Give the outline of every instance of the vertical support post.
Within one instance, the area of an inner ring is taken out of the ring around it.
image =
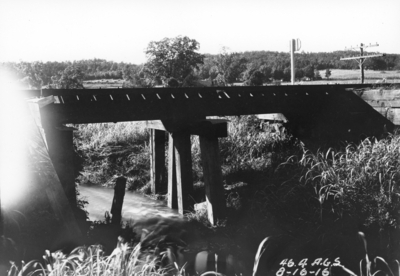
[[[209,221],[213,226],[217,221],[217,219],[221,219],[225,217],[226,212],[226,205],[222,180],[222,176],[220,160],[219,146],[218,142],[218,138],[214,136],[210,137],[200,136],[200,144],[204,178],[205,184],[206,197],[208,217]]]
[[[151,129],[150,145],[151,147],[151,190],[153,194],[157,194],[165,191],[165,149],[165,144],[166,140],[164,131],[155,129]]]
[[[295,64],[294,53],[296,46],[296,40],[294,39],[292,39],[290,44],[290,48],[291,66],[291,84],[294,85],[295,81]]]
[[[364,82],[364,60],[362,57],[359,62],[360,64],[360,68],[361,84],[365,83]],[[360,47],[360,51],[361,55],[359,56],[363,56],[363,43],[361,43]]]
[[[177,198],[177,189],[176,170],[175,157],[174,140],[172,134],[169,134],[169,139],[168,160],[168,207],[172,209],[178,209]]]
[[[50,157],[53,163],[55,169],[62,185],[67,198],[72,207],[76,205],[76,192],[75,181],[74,162],[73,137],[73,128],[62,126],[57,127],[53,126],[47,126],[45,129],[47,143]]]
[[[191,152],[191,147],[190,134],[182,131],[183,132],[176,132],[172,134],[174,143],[175,154],[176,170],[177,189],[178,207],[178,212],[181,214],[191,209],[195,206],[193,201],[190,197],[193,191],[192,167]]]

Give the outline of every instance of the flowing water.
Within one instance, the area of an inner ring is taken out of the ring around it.
[[[131,191],[126,191],[123,204],[122,215],[123,220],[136,220],[146,218],[158,217],[171,218],[175,218],[180,221],[182,218],[177,212],[169,208],[164,201],[155,200]],[[105,212],[110,212],[115,189],[93,186],[86,186],[82,185],[78,188],[80,195],[80,197],[88,201],[88,203],[85,208],[89,215],[89,219],[93,221],[104,220],[105,218]]]

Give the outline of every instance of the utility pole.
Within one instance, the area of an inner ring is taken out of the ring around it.
[[[291,82],[293,86],[295,82],[295,66],[294,53],[295,51],[299,51],[301,48],[301,42],[298,38],[297,40],[293,39],[290,41],[290,45],[291,63]]]
[[[349,49],[345,48],[345,50],[353,50],[360,49],[360,56],[356,57],[352,57],[340,58],[340,60],[355,60],[358,62],[360,69],[360,74],[361,82],[363,85],[364,81],[364,63],[367,58],[385,56],[385,54],[377,54],[364,56],[364,48],[379,46],[376,42],[376,44],[363,45],[365,44],[361,43],[360,46],[350,47]]]

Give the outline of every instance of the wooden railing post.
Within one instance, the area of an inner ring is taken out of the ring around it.
[[[153,194],[158,194],[166,191],[165,182],[165,141],[166,143],[165,135],[165,131],[155,129],[151,129],[150,145],[151,149],[151,167],[150,165],[151,173],[150,175],[151,179],[151,190]]]
[[[226,205],[223,186],[222,177],[220,157],[218,139],[218,137],[214,136],[200,136],[200,144],[204,178],[206,195],[208,219],[213,226],[217,221],[217,219],[221,219],[225,217],[225,213]]]

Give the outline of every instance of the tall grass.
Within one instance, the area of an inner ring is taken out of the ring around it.
[[[316,198],[322,206],[328,199],[334,200],[335,204],[329,207],[341,215],[347,213],[361,219],[366,226],[377,223],[382,229],[388,227],[400,227],[398,212],[400,205],[400,190],[399,186],[400,176],[400,135],[393,135],[385,139],[379,140],[366,139],[358,145],[348,145],[344,150],[336,152],[329,150],[325,152],[320,151],[315,154],[307,151],[303,155],[300,160],[289,160],[288,162],[296,162],[301,169],[298,176],[303,185],[312,185]]]
[[[92,184],[108,186],[113,184],[115,178],[122,174],[127,177],[127,187],[131,189],[136,189],[145,185],[149,180],[149,169],[150,165],[149,158],[149,131],[144,128],[142,124],[138,123],[106,123],[102,124],[97,124],[79,125],[78,129],[75,133],[75,147],[83,159],[81,171],[78,181],[82,184]]]
[[[228,137],[221,139],[220,147],[222,159],[222,164],[226,172],[244,170],[263,170],[279,159],[280,155],[284,154],[283,150],[283,146],[292,142],[290,135],[283,129],[279,129],[274,126],[261,124],[261,121],[255,116],[240,116],[238,117],[229,117],[230,120],[228,132]]]
[[[81,150],[87,150],[100,148],[109,145],[116,145],[120,144],[124,145],[129,144],[137,144],[143,141],[148,141],[149,133],[141,123],[126,122],[128,123],[117,123],[83,124],[77,126],[78,129],[76,138],[78,138],[78,145]]]
[[[87,247],[82,246],[77,248],[67,255],[59,251],[52,253],[46,251],[43,257],[44,262],[34,261],[23,264],[21,269],[13,262],[8,272],[8,276],[38,275],[49,276],[77,276],[90,275],[103,276],[147,275],[185,275],[183,269],[178,269],[176,264],[163,267],[161,265],[162,259],[150,255],[143,257],[140,252],[140,243],[132,247],[125,243],[120,243],[112,253],[112,254],[106,257],[100,245],[95,245]],[[162,255],[166,254],[163,251]]]
[[[76,248],[69,254],[65,254],[60,251],[52,252],[46,250],[42,261],[31,261],[27,263],[22,262],[20,267],[12,262],[7,274],[9,276],[31,276],[35,275],[50,276],[81,276],[85,275],[108,276],[122,276],[133,275],[142,276],[146,275],[151,276],[155,276],[174,275],[179,276],[200,275],[195,271],[187,271],[188,262],[203,262],[194,265],[202,269],[208,267],[211,263],[209,259],[209,254],[205,254],[206,258],[195,258],[195,260],[180,260],[181,264],[178,264],[179,260],[179,256],[169,247],[165,250],[161,252],[156,252],[152,254],[142,254],[141,242],[131,246],[120,237],[117,246],[111,254],[107,256],[105,255],[101,245],[83,246]],[[374,276],[380,273],[391,276],[400,276],[400,263],[396,261],[397,267],[397,271],[394,272],[384,258],[377,256],[371,262],[367,248],[367,241],[363,232],[359,232],[358,235],[363,245],[365,257],[360,262],[359,276]],[[267,249],[275,251],[283,250],[272,246],[274,242],[271,236],[266,238],[261,241],[255,254],[252,275],[254,276],[259,275],[259,267],[261,262],[266,262],[266,260],[262,260],[263,255]],[[357,276],[357,274],[341,264],[331,264],[329,267],[329,275],[337,275],[341,270],[346,275]],[[225,274],[212,270],[204,272],[200,276],[211,275],[218,275],[222,276]],[[234,267],[235,263],[230,258],[229,265]],[[243,272],[237,273],[236,271],[235,275],[242,275]]]

